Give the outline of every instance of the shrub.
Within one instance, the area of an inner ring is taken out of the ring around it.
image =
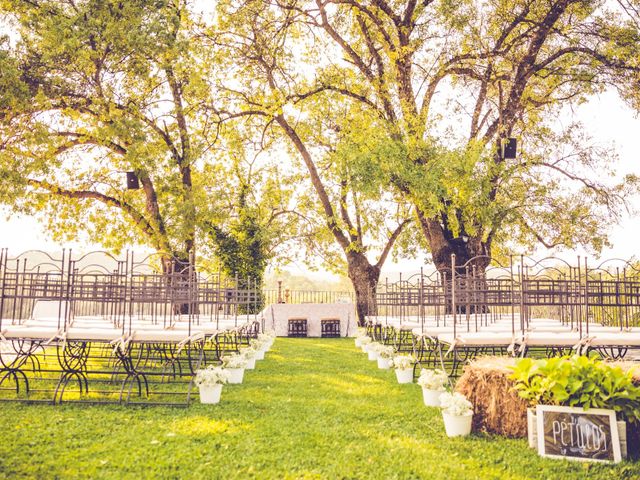
[[[640,387],[633,385],[632,372],[625,372],[620,368],[598,360],[595,356],[589,357],[576,355],[537,360],[526,358],[520,360],[513,369],[513,374],[509,377],[515,381],[514,387],[518,394],[532,406],[543,404],[590,408],[613,409],[619,418],[632,422],[640,421]]]

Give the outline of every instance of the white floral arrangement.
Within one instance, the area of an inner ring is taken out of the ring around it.
[[[378,342],[373,341],[368,344],[368,351],[371,352],[376,352],[377,354],[378,349],[383,345]]]
[[[362,327],[358,327],[357,330],[357,335],[358,337],[362,337],[366,336],[366,328]]]
[[[441,391],[445,391],[448,383],[448,376],[443,370],[437,369],[433,370],[427,369],[423,369],[417,381],[418,385],[429,390]]]
[[[407,355],[397,355],[392,358],[390,363],[393,368],[400,370],[404,370],[412,368],[415,362],[414,357]]]
[[[467,416],[473,414],[473,405],[465,396],[457,392],[453,393],[446,392],[441,394],[439,398],[441,404],[442,412],[454,416]]]
[[[360,341],[361,345],[368,345],[372,343],[374,343],[372,339],[371,338],[367,336],[362,336],[364,337],[360,337]]]
[[[261,349],[265,346],[266,342],[259,339],[251,339],[249,343],[250,348],[256,351]]]
[[[227,371],[220,367],[210,365],[203,369],[197,370],[194,381],[197,386],[210,387],[220,384],[225,384],[228,382],[230,375]]]
[[[230,355],[221,357],[221,360],[223,363],[224,368],[232,369],[245,368],[248,363],[247,359],[243,355],[235,354]]]
[[[375,345],[375,350],[374,350],[378,355],[380,358],[387,359],[392,359],[395,354],[395,349],[391,346],[384,345],[379,343],[374,343],[371,345]],[[372,348],[374,347],[369,347]]]
[[[259,333],[257,337],[257,339],[258,341],[263,343],[264,344],[271,342],[273,340],[273,336],[270,335],[265,333]]]
[[[250,360],[256,357],[257,353],[256,349],[250,346],[249,347],[241,348],[239,350],[240,355],[244,357],[245,359]]]

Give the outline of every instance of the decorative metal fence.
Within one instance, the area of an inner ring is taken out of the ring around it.
[[[305,290],[291,290],[285,288],[279,291],[277,290],[264,290],[265,304],[282,303],[300,304],[307,303],[351,303],[355,302],[355,294],[351,291],[327,291]]]

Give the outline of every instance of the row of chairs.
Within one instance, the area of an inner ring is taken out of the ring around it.
[[[203,365],[219,362],[222,357],[249,345],[252,338],[256,338],[261,328],[260,322],[249,319],[237,326],[230,321],[224,326],[193,325],[188,329],[175,322],[168,328],[138,318],[134,329],[113,328],[108,319],[73,317],[73,309],[64,304],[65,328],[58,331],[59,319],[38,315],[42,308],[35,308],[31,319],[18,325],[5,325],[0,333],[0,400],[60,403],[64,401],[114,402],[128,404],[189,404],[193,373]],[[175,388],[168,388],[173,384],[180,384]]]
[[[409,325],[392,325],[386,318],[384,323],[370,316],[367,323],[367,333],[373,340],[392,346],[399,352],[412,354],[416,360],[416,372],[421,368],[441,368],[453,377],[459,376],[461,366],[480,355],[543,356],[549,357],[573,353],[588,354],[595,352],[605,359],[617,359],[638,360],[637,354],[640,350],[640,342],[639,333],[634,330],[625,332],[596,325],[591,326],[591,336],[587,337],[573,330],[570,326],[556,320],[548,319],[531,320],[525,335],[514,334],[509,321],[497,322],[486,327],[480,331],[463,332],[453,335],[450,327],[431,328],[428,333],[424,333],[424,327],[413,327]]]

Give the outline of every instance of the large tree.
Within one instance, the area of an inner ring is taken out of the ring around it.
[[[2,125],[0,156],[2,200],[17,210],[43,213],[57,238],[75,237],[80,232],[88,232],[92,241],[117,250],[128,244],[145,244],[163,254],[165,268],[184,266],[194,252],[199,211],[206,200],[204,194],[203,159],[208,145],[210,123],[203,107],[211,93],[202,80],[207,74],[207,62],[193,35],[189,12],[182,1],[38,1],[2,1],[2,12],[18,34],[16,43],[4,38],[0,55],[0,121]],[[125,171],[135,172],[141,190],[126,189]]]
[[[359,320],[363,322],[367,314],[376,312],[372,302],[382,267],[410,219],[409,209],[395,195],[385,195],[380,183],[367,189],[357,188],[363,184],[362,172],[352,169],[347,146],[355,135],[354,131],[345,129],[351,119],[357,120],[369,114],[359,106],[360,98],[345,102],[343,92],[306,82],[305,62],[298,55],[306,55],[307,40],[295,20],[296,14],[288,8],[274,9],[267,1],[220,2],[217,23],[211,27],[208,35],[214,47],[227,55],[213,88],[224,93],[211,107],[223,122],[245,119],[262,122],[265,129],[285,139],[290,153],[302,161],[312,188],[313,204],[324,225],[324,230],[339,248],[355,291]],[[311,241],[322,244],[325,239],[321,236]],[[324,254],[331,253],[331,249],[322,248]],[[391,203],[394,207],[393,214],[388,210]]]
[[[252,67],[250,75],[254,83],[261,79],[265,94],[261,99],[244,94],[248,111],[257,110],[264,116],[265,96],[273,107],[267,112],[291,137],[307,163],[311,163],[290,119],[307,118],[319,102],[357,102],[364,113],[361,129],[374,119],[385,127],[374,129],[392,154],[372,156],[380,161],[370,170],[413,204],[425,239],[438,270],[447,270],[455,253],[457,265],[472,262],[483,272],[491,256],[511,242],[521,245],[572,246],[579,243],[598,249],[606,242],[606,227],[621,213],[626,195],[636,188],[634,176],[617,183],[606,181],[611,156],[588,141],[578,123],[564,130],[555,120],[568,108],[615,84],[623,96],[637,104],[640,63],[637,1],[610,2],[587,0],[497,0],[489,2],[429,0],[425,1],[349,0],[256,0],[248,4],[263,12],[264,22],[277,31],[262,37],[262,31],[247,29],[242,33],[241,50]],[[520,142],[520,153],[515,160],[500,154],[504,140],[516,136]],[[241,18],[250,7],[243,1],[244,7],[232,11]],[[345,125],[337,115],[333,122]],[[361,143],[366,150],[368,138]]]

